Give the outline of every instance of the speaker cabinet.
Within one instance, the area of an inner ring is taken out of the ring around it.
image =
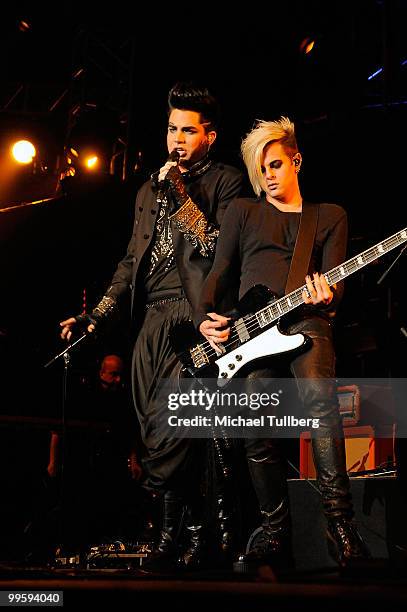
[[[407,505],[398,480],[394,477],[359,477],[350,479],[356,524],[374,559],[382,559],[394,565],[407,562],[407,529],[405,520]],[[293,529],[294,556],[298,570],[315,570],[323,568],[335,567],[336,563],[329,556],[326,543],[326,520],[323,514],[321,497],[314,480],[309,481],[297,479],[289,481],[289,491]]]

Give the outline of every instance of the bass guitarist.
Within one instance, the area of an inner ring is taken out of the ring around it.
[[[243,296],[256,284],[267,285],[279,298],[288,292],[287,283],[294,251],[300,259],[306,257],[296,245],[300,224],[305,208],[310,205],[302,199],[298,178],[303,160],[297,146],[293,123],[286,117],[273,121],[259,121],[242,143],[242,155],[257,199],[237,199],[230,204],[223,219],[213,267],[202,288],[199,310],[194,313],[195,326],[219,353],[229,336],[228,318],[215,312],[228,289],[230,278],[240,278],[239,297]],[[300,398],[308,417],[319,419],[319,429],[313,431],[312,445],[317,477],[327,523],[327,540],[330,553],[342,567],[369,557],[369,553],[352,519],[353,509],[346,466],[344,441],[335,384],[335,359],[331,323],[343,290],[343,282],[331,289],[322,273],[341,263],[345,257],[347,241],[347,220],[345,210],[336,204],[323,203],[315,206],[314,239],[309,248],[309,265],[297,286],[306,282],[307,289],[303,294],[304,306],[285,319],[285,332],[302,333],[312,339],[311,348],[284,361],[290,374],[296,378]],[[249,470],[263,519],[261,536],[249,552],[241,555],[234,566],[237,571],[250,571],[260,565],[269,564],[276,570],[291,566],[292,561],[289,504],[284,457],[281,451],[282,439],[244,439]],[[249,373],[248,378],[270,378],[276,375],[275,359],[269,358],[265,368],[263,362]]]

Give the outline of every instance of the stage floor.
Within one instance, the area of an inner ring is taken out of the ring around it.
[[[168,610],[208,605],[217,609],[224,606],[232,610],[294,610],[303,609],[341,611],[368,603],[375,603],[378,609],[386,607],[392,610],[405,610],[407,603],[407,568],[395,568],[383,561],[375,561],[369,566],[354,572],[340,573],[337,568],[327,568],[311,572],[293,572],[277,578],[269,568],[262,568],[256,576],[249,577],[225,572],[198,572],[187,575],[149,575],[140,570],[94,569],[90,570],[45,568],[11,565],[0,566],[0,591],[48,592],[63,591],[64,608],[100,605],[130,610],[129,606],[146,606],[150,610],[159,605]]]

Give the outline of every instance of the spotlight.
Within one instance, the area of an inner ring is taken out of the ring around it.
[[[315,45],[315,40],[310,37],[305,37],[301,42],[300,46],[300,50],[302,53],[307,54],[311,52]]]
[[[66,149],[66,158],[67,162],[69,165],[73,164],[75,159],[77,159],[79,156],[78,152],[72,147],[68,147],[70,148]]]
[[[21,32],[25,32],[31,29],[31,24],[27,21],[23,20],[20,20],[18,24],[18,27]]]
[[[36,154],[36,150],[34,146],[30,141],[26,140],[21,140],[12,145],[12,154],[15,160],[16,161],[21,164],[28,164],[32,162]]]
[[[93,170],[97,168],[99,161],[99,159],[97,155],[91,155],[86,157],[84,161],[84,164],[89,170]]]

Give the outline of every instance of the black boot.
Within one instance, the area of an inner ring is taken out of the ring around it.
[[[367,547],[359,533],[355,524],[350,520],[346,518],[338,518],[334,519],[328,519],[327,530],[327,536],[328,550],[330,554],[341,567],[351,567],[357,565],[371,557],[370,553]]]
[[[183,553],[180,556],[178,561],[179,567],[185,570],[198,570],[207,567],[219,569],[223,567],[230,568],[232,563],[232,533],[233,529],[232,522],[232,518],[226,508],[226,504],[223,496],[219,496],[217,500],[217,510],[215,534],[211,533],[207,526],[207,520],[202,520],[201,512],[195,516],[195,522],[191,514],[187,520],[186,535],[186,540]]]
[[[168,571],[176,569],[176,564],[179,550],[178,547],[178,538],[182,527],[184,506],[182,497],[177,493],[173,491],[167,491],[164,495],[163,521],[159,539],[154,548],[152,553],[143,564],[143,569],[154,571]]]
[[[178,560],[178,567],[183,570],[192,571],[201,569],[207,559],[206,552],[206,544],[203,536],[204,532],[204,529],[202,525],[195,525],[193,526],[188,526],[186,530],[187,534],[187,541],[185,549],[179,557]]]
[[[370,553],[352,520],[353,514],[353,506],[351,498],[349,478],[346,471],[346,462],[345,447],[342,432],[338,427],[331,438],[315,437],[312,441],[314,458],[317,469],[318,483],[322,496],[324,510],[327,520],[327,536],[328,552],[341,567],[348,567],[359,563],[370,558]]]
[[[289,502],[287,486],[285,465],[281,461],[278,446],[274,445],[266,456],[255,460],[249,458],[248,465],[252,481],[259,503],[261,513],[263,517],[262,526],[255,531],[250,538],[244,554],[240,554],[238,560],[232,565],[235,572],[245,573],[253,571],[263,565],[268,565],[278,571],[293,567],[294,563],[292,554],[291,535],[291,525],[289,513]]]
[[[351,498],[349,478],[346,469],[346,460],[344,440],[342,430],[338,428],[333,428],[331,437],[316,436],[312,438],[312,447],[314,460],[316,468],[318,487],[321,493],[324,512],[327,518],[340,517],[352,518],[353,514],[353,506]]]
[[[178,559],[178,567],[182,570],[192,571],[201,569],[207,560],[207,542],[206,540],[207,530],[204,526],[205,523],[203,510],[204,504],[204,500],[195,490],[194,495],[190,493],[187,507],[185,513],[185,527],[183,535],[183,546],[182,551]]]
[[[291,531],[288,518],[288,508],[284,500],[274,512],[270,513],[263,512],[264,519],[261,527],[255,530],[250,538],[246,549],[246,553],[240,554],[237,561],[233,565],[234,572],[245,573],[250,573],[265,565],[269,566],[274,570],[278,572],[290,569],[294,567],[294,562],[292,551]]]

